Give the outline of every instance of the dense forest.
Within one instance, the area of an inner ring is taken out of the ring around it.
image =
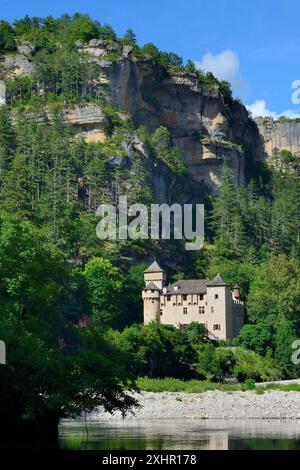
[[[116,202],[116,194],[127,194],[131,202],[153,203],[153,192],[144,161],[137,155],[132,169],[111,165],[110,156],[125,157],[124,144],[136,137],[188,187],[193,185],[179,150],[171,141],[168,129],[162,125],[152,133],[143,126],[136,128],[128,115],[125,120],[92,85],[96,73],[90,61],[74,52],[74,43],[97,38],[109,39],[132,45],[136,55],[147,56],[169,70],[189,70],[209,87],[218,84],[227,104],[233,99],[228,84],[198,70],[191,61],[185,64],[177,54],[159,51],[152,43],[138,47],[133,30],[128,30],[123,38],[117,38],[111,26],[100,24],[83,14],[58,18],[24,18],[11,25],[5,21],[0,21],[0,55],[13,54],[19,41],[28,41],[36,46],[32,61],[36,66],[31,77],[16,77],[6,80],[9,104],[0,108],[0,339],[5,341],[7,349],[7,365],[0,367],[0,417],[12,428],[30,425],[43,432],[56,431],[57,420],[64,415],[76,415],[102,404],[108,410],[121,409],[124,413],[136,403],[127,392],[136,389],[136,377],[196,379],[220,382],[232,377],[242,383],[249,378],[257,381],[296,377],[300,371],[291,361],[292,343],[300,334],[300,192],[298,160],[287,151],[275,152],[272,165],[258,163],[252,167],[245,186],[236,186],[228,163],[224,162],[221,187],[217,197],[205,192],[206,221],[206,241],[201,251],[185,252],[181,241],[121,240],[100,241],[96,236],[96,207],[103,202]],[[169,264],[173,279],[210,278],[219,273],[232,286],[238,281],[247,311],[247,323],[230,344],[211,340],[202,326],[193,323],[186,331],[154,324],[143,326],[141,295],[144,268],[155,255]],[[88,143],[76,135],[73,127],[62,118],[65,105],[83,102],[100,104],[106,117],[106,139],[102,142]]]

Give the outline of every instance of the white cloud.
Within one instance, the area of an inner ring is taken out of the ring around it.
[[[240,62],[238,54],[234,51],[230,50],[225,50],[214,56],[211,52],[207,52],[202,58],[200,62],[195,62],[196,66],[200,69],[206,72],[212,72],[217,78],[221,80],[225,80],[231,83],[234,94],[243,95],[247,90],[247,85],[245,80],[242,76],[240,72]]]
[[[254,104],[248,105],[246,107],[253,117],[272,117],[273,119],[277,119],[280,117],[284,116],[291,119],[298,118],[300,118],[300,110],[293,110],[289,109],[285,110],[280,113],[279,114],[275,112],[268,109],[267,105],[265,100],[258,100],[253,103]]]
[[[230,82],[234,94],[245,100],[247,99],[248,91],[247,82],[243,77],[240,70],[240,60],[238,54],[232,50],[224,50],[217,54],[213,55],[210,51],[203,55],[201,61],[195,62],[196,67],[205,72],[211,72],[220,80],[225,80]],[[253,117],[272,117],[273,119],[277,119],[282,116],[292,119],[295,118],[300,118],[300,109],[287,109],[279,113],[277,113],[268,109],[266,101],[262,99],[254,101],[256,102],[245,107],[250,111]],[[294,89],[298,84],[298,82],[294,82],[295,84]],[[298,93],[300,95],[299,90]]]

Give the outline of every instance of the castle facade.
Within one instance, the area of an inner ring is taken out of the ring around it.
[[[183,329],[192,322],[196,322],[205,325],[211,337],[218,339],[230,339],[237,335],[244,323],[244,304],[240,299],[240,287],[237,285],[231,290],[229,285],[224,282],[220,275],[216,276],[213,280],[204,279],[192,280],[179,280],[172,284],[167,285],[166,278],[166,273],[155,260],[144,272],[145,287],[142,292],[142,296],[144,305],[144,324],[148,324],[153,321],[173,325],[179,328]]]

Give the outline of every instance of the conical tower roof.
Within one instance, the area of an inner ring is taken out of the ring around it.
[[[219,273],[213,280],[209,282],[208,286],[227,286],[227,284],[222,278]]]
[[[163,270],[159,265],[155,259],[152,264],[143,272],[148,273],[164,272],[164,268]]]

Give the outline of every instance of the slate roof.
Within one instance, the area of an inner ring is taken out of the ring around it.
[[[156,260],[143,272],[147,273],[164,272],[164,268],[163,270],[158,264]]]
[[[152,282],[149,283],[149,285],[148,283],[144,289],[145,290],[153,290],[158,291],[162,290],[160,289]]]
[[[163,295],[180,294],[204,294],[206,293],[208,280],[203,279],[201,280],[180,280],[168,286],[167,285],[166,291]],[[176,291],[175,286],[179,286],[177,290]]]
[[[213,286],[227,286],[227,285],[220,275],[218,274],[211,282],[210,280],[208,285]]]
[[[166,292],[164,292],[164,295],[181,294],[205,294],[207,291],[207,287],[214,286],[225,286],[227,285],[223,280],[219,274],[211,281],[207,279],[191,280],[180,280],[166,287]],[[176,285],[179,288],[175,289]]]

